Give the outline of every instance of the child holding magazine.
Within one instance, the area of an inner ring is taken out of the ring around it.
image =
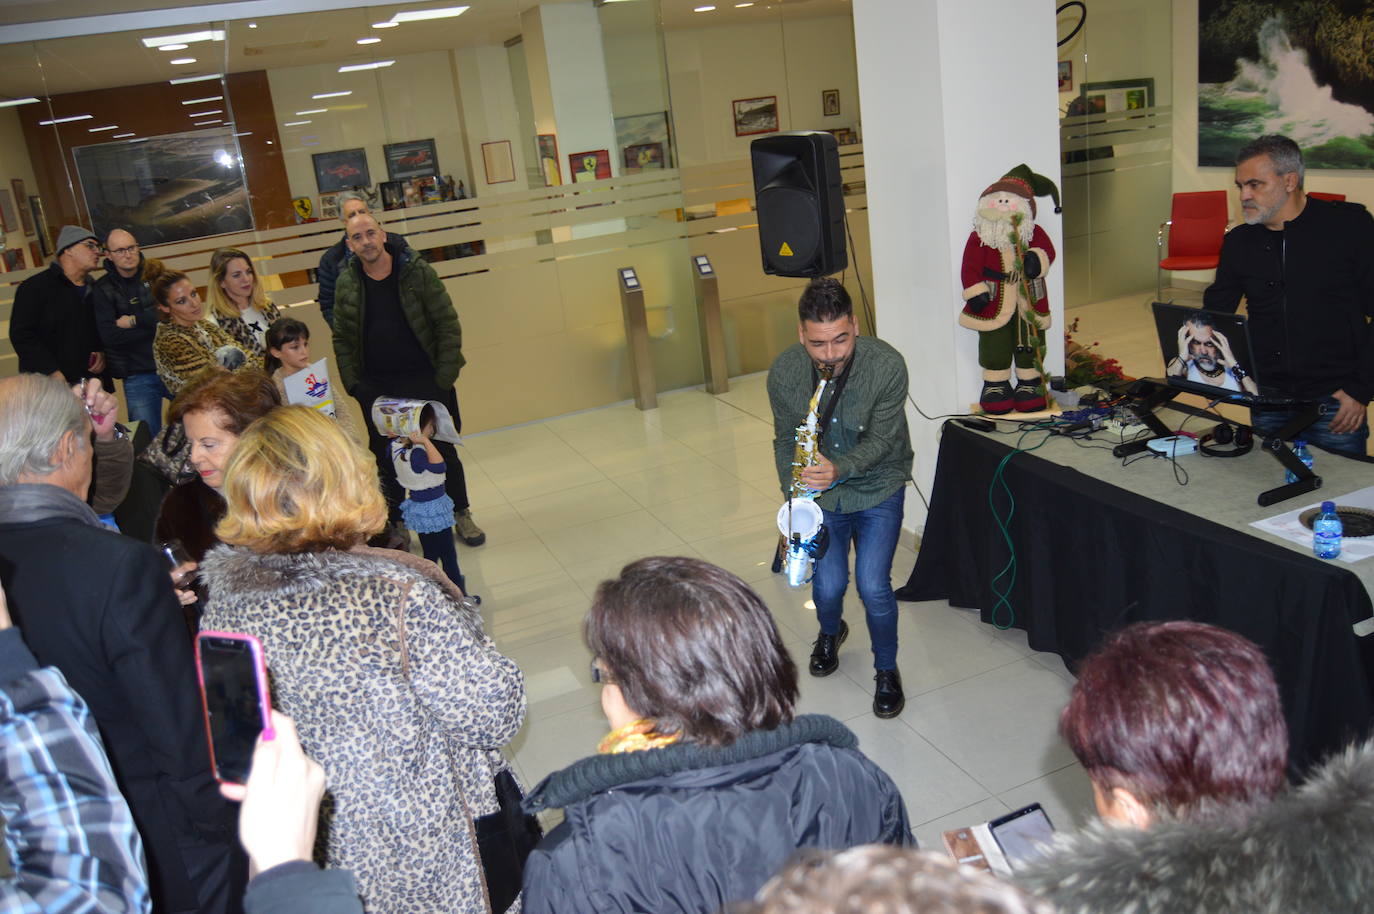
[[[437,562],[452,581],[466,594],[465,580],[460,571],[454,539],[454,503],[445,490],[446,466],[442,456],[431,439],[437,429],[434,406],[426,404],[419,415],[419,430],[406,437],[396,437],[390,446],[398,483],[409,493],[399,507],[405,527],[418,535],[425,558]]]
[[[286,379],[310,368],[313,363],[310,353],[310,330],[303,322],[289,317],[282,317],[272,323],[265,334],[266,344],[265,369],[275,383],[284,403],[292,402],[288,396],[285,383]],[[359,431],[356,424],[342,403],[335,401],[332,405],[333,411],[330,415],[351,439],[366,446],[366,439]]]

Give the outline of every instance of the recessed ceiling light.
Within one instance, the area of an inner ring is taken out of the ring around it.
[[[215,102],[223,100],[223,96],[214,96],[212,97],[207,97],[185,100],[180,103],[186,106],[195,105]]]
[[[366,37],[355,40],[358,45],[363,45],[379,43],[381,39],[377,37]]]
[[[392,66],[396,62],[393,60],[384,60],[363,64],[345,65],[338,68],[339,73],[355,72],[378,69]]]
[[[189,45],[182,43],[178,44],[171,44],[159,46],[157,50],[169,52],[188,49]]]
[[[221,123],[221,119],[216,118],[210,120],[193,122],[193,126],[205,126],[210,125],[217,124]]]
[[[200,118],[207,117],[223,113],[222,109],[217,109],[213,110],[209,110],[195,113],[188,113],[188,116],[194,118]]]
[[[79,121],[89,119],[93,119],[93,115],[89,114],[82,114],[84,115],[71,116],[39,121],[39,125],[44,126]]]
[[[223,41],[226,33],[222,30],[204,30],[198,32],[142,38],[145,47],[163,47],[170,44],[186,44],[204,41]]]
[[[399,26],[401,22],[389,21],[373,23],[371,27],[375,29],[381,29],[394,28]]]
[[[342,90],[344,91],[339,91],[316,94],[312,95],[312,99],[323,99],[348,96],[352,94],[352,90]]]
[[[169,84],[174,85],[180,85],[202,81],[222,79],[223,74],[215,73],[217,74],[211,74],[199,76],[178,78],[169,80]]]
[[[120,129],[116,125],[110,125],[94,128],[89,128],[87,132],[100,132]]]
[[[324,108],[325,109],[309,109],[295,112],[296,116],[304,116],[323,113],[327,113],[328,109]]]
[[[307,119],[298,121],[286,122],[282,123],[284,127],[290,127],[307,125],[313,122]]]
[[[28,97],[26,98],[17,98],[4,101],[0,101],[0,108],[16,106],[38,102],[40,100],[35,97]]]
[[[249,136],[254,134],[250,131],[245,131],[243,132],[237,132],[233,134],[236,137]]]
[[[752,7],[754,4],[753,0],[749,0],[749,2],[743,2],[734,4],[735,8],[743,8]]]
[[[136,134],[132,132],[125,132],[127,133],[113,134],[111,138],[117,139],[118,138],[126,138],[135,136]]]
[[[266,140],[266,144],[268,145],[272,145],[274,144],[272,140]]]
[[[693,12],[707,12],[716,10],[716,7],[713,5],[707,5],[694,8]]]
[[[185,65],[197,63],[197,58],[177,58],[170,61],[171,65]]]
[[[255,29],[258,27],[257,23],[248,23],[247,27],[250,29]]]
[[[456,7],[438,8],[421,10],[405,11],[397,13],[392,17],[392,21],[397,23],[456,17],[465,12],[470,7],[466,6],[454,6]]]

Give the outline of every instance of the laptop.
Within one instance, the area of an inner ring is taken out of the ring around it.
[[[1247,317],[1241,314],[1206,310],[1170,303],[1154,302],[1152,306],[1164,364],[1164,378],[1168,386],[1201,395],[1210,399],[1247,405],[1292,406],[1307,402],[1264,387],[1254,360]]]

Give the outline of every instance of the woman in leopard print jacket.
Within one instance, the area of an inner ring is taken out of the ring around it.
[[[359,545],[386,522],[386,508],[378,490],[374,460],[327,418],[307,406],[281,407],[247,428],[227,466],[223,490],[228,511],[216,531],[224,544],[208,554],[200,570],[210,595],[201,630],[247,632],[263,642],[274,703],[297,722],[302,745],[325,769],[330,787],[322,808],[317,856],[326,865],[351,869],[368,912],[414,914],[491,911],[473,820],[499,809],[492,779],[510,766],[500,752],[522,725],[526,705],[522,673],[485,635],[478,610],[433,564],[405,553],[370,549]]]

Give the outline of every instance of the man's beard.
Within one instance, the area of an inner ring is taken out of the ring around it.
[[[1243,204],[1242,213],[1244,221],[1249,225],[1266,224],[1273,220],[1286,203],[1288,198],[1286,197],[1269,208],[1248,207]]]
[[[1213,356],[1204,354],[1200,354],[1194,357],[1195,364],[1203,371],[1215,371],[1219,364],[1217,359]]]
[[[1011,214],[1000,210],[985,209],[978,211],[974,221],[974,229],[981,243],[989,247],[998,248],[1011,247]],[[1029,246],[1035,224],[1028,213],[1023,218],[1017,230],[1022,244]]]

